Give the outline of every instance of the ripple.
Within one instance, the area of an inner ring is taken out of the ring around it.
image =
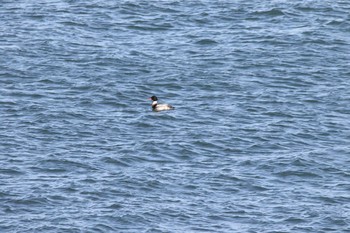
[[[36,165],[38,166],[31,168],[33,169],[42,172],[47,173],[51,173],[74,172],[72,171],[79,172],[84,172],[93,170],[96,169],[84,163],[65,160],[49,159],[47,160],[40,161],[40,163]]]
[[[314,178],[321,178],[323,177],[317,174],[312,172],[298,171],[290,170],[286,170],[288,171],[282,171],[275,174],[282,177],[296,176],[297,177]]]
[[[123,162],[123,161],[118,159],[114,159],[110,157],[106,157],[102,159],[102,160],[108,164],[114,165],[117,166],[125,166],[123,167],[131,166],[127,163]]]
[[[270,16],[274,17],[281,16],[285,15],[283,11],[279,9],[275,8],[272,9],[263,11],[258,11],[254,12],[254,14],[259,15],[263,15]]]
[[[216,40],[208,39],[202,39],[198,41],[197,40],[196,44],[203,45],[214,45],[218,43],[219,42],[214,41]]]
[[[25,174],[18,169],[6,169],[2,168],[1,170],[0,168],[0,174],[4,175],[15,176],[21,175]]]

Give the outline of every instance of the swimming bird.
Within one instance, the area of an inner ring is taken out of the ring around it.
[[[158,98],[155,96],[151,96],[153,97],[148,98],[153,101],[152,104],[152,110],[154,111],[158,111],[171,110],[175,109],[174,107],[168,104],[158,104]]]

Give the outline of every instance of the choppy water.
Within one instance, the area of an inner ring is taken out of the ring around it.
[[[349,0],[271,1],[206,1],[184,1],[180,0],[158,1],[73,1],[1,1],[0,10],[0,122],[0,232],[299,232],[350,232],[350,70],[350,4]],[[148,98],[156,94],[161,101],[175,105],[176,111],[153,113]]]

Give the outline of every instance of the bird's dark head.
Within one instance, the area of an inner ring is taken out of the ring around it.
[[[159,99],[155,96],[152,96],[150,99],[153,101],[157,101]]]

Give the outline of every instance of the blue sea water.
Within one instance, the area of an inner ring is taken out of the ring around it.
[[[239,0],[192,0],[135,1],[21,0],[0,2],[0,232],[253,232],[350,232],[350,2],[346,0],[247,1]],[[148,97],[157,95],[160,102],[173,104],[175,111],[152,112]]]

